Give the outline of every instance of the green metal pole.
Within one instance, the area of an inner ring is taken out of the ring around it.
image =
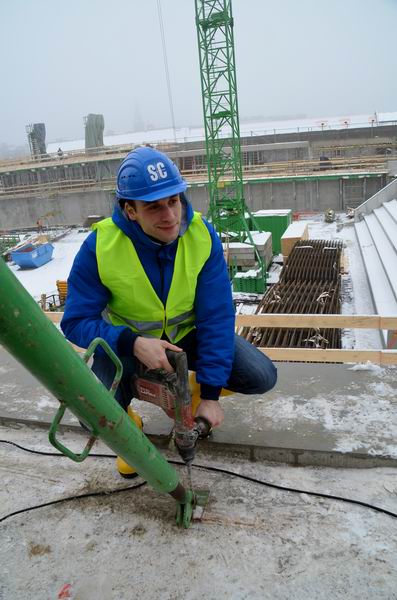
[[[90,428],[93,436],[101,438],[116,454],[135,467],[138,473],[158,492],[169,493],[181,504],[192,502],[190,490],[186,491],[180,483],[177,473],[113,398],[110,392],[103,386],[54,325],[44,314],[38,305],[23,287],[5,263],[0,258],[0,343],[36,377],[61,403],[61,407],[57,414],[55,426],[59,421],[66,407]],[[61,448],[69,457],[79,461],[84,459],[94,439],[82,455],[77,456],[63,447]]]

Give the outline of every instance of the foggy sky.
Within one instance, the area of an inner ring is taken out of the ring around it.
[[[45,122],[48,142],[84,138],[83,117],[89,113],[102,113],[105,120],[105,134],[129,132],[141,128],[166,127],[171,125],[156,0],[0,0],[0,54],[2,58],[0,105],[0,143],[15,145],[26,143],[25,124]],[[339,116],[397,110],[397,54],[395,50],[395,31],[397,23],[397,0],[233,0],[234,30],[240,118],[298,115],[312,117]],[[199,125],[203,123],[194,0],[161,0],[173,97],[176,126]]]

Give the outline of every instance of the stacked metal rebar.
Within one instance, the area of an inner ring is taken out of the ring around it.
[[[340,271],[343,243],[338,241],[320,240],[306,240],[297,242],[287,260],[279,282],[270,288],[263,298],[257,309],[256,314],[276,313],[293,314],[340,314]],[[284,328],[245,328],[241,334],[258,347],[294,347],[317,348],[341,348],[341,329],[320,329],[316,328],[308,329]]]

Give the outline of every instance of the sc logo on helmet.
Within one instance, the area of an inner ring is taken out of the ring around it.
[[[149,174],[151,180],[154,182],[158,181],[159,179],[163,179],[167,178],[168,174],[165,168],[165,166],[163,162],[158,162],[155,164],[150,164],[147,166],[147,170]]]

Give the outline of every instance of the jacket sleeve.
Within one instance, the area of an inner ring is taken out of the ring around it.
[[[66,338],[80,347],[86,348],[94,338],[99,337],[105,340],[118,355],[132,355],[134,342],[137,336],[126,326],[115,326],[104,320],[102,313],[107,305],[109,297],[109,291],[102,283],[99,276],[96,255],[96,233],[92,232],[82,245],[74,261],[68,280],[68,289],[65,310],[61,324],[61,328]]]
[[[211,236],[212,244],[212,250],[199,276],[196,291],[195,305],[197,342],[196,377],[201,386],[201,399],[208,399],[217,400],[222,387],[226,386],[232,367],[234,352],[234,345],[235,313],[232,297],[231,286],[223,253],[223,248],[220,240],[212,226],[204,220]]]

